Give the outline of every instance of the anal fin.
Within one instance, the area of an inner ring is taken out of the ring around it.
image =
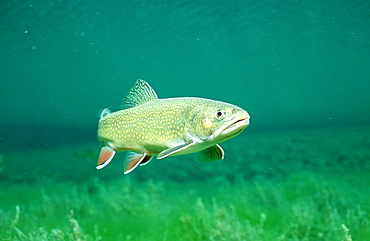
[[[147,153],[140,154],[133,152],[128,152],[126,155],[124,163],[124,174],[127,174],[131,172],[139,165],[145,165],[150,162],[150,161],[152,158],[153,157],[146,154]]]
[[[103,146],[100,151],[98,160],[96,168],[98,169],[102,169],[104,167],[109,164],[109,163],[113,158],[116,152],[111,148],[107,146]]]
[[[153,156],[147,156],[149,155],[145,156],[145,158],[141,161],[139,165],[142,166],[144,166],[148,164],[153,158]]]

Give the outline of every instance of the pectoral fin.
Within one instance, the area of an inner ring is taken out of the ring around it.
[[[170,148],[163,151],[158,154],[157,159],[162,159],[173,154],[183,150],[190,147],[191,146],[195,144],[193,141],[189,141],[191,142],[186,143]]]
[[[145,165],[150,162],[150,161],[152,158],[152,156],[148,156],[146,153],[142,154],[134,153],[136,152],[128,152],[126,155],[124,163],[124,174],[127,174],[131,172],[139,165]]]
[[[196,153],[195,156],[196,161],[203,162],[209,162],[219,160],[223,160],[224,156],[224,152],[222,148],[217,144],[215,145],[210,147],[202,151]]]
[[[109,164],[109,163],[113,158],[116,152],[111,148],[107,146],[103,146],[100,151],[100,152],[96,168],[98,169],[102,169],[104,167]]]

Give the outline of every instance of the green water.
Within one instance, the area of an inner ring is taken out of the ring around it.
[[[366,1],[244,1],[240,0],[230,1],[135,1],[38,0],[32,1],[5,1],[0,4],[0,207],[0,240],[342,240],[370,240],[369,176],[370,164],[370,4]],[[191,155],[173,157],[141,167],[128,175],[122,175],[123,153],[119,153],[109,166],[100,171],[94,170],[99,146],[95,136],[100,108],[119,110],[121,99],[138,78],[147,80],[161,98],[184,96],[204,97],[233,103],[247,110],[251,116],[251,124],[242,135],[224,143],[225,161],[212,163],[195,163]]]

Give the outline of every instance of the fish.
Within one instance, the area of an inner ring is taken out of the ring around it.
[[[96,168],[101,169],[110,163],[117,152],[128,151],[124,160],[124,175],[132,172],[136,167],[147,165],[155,156],[158,160],[173,156],[195,153],[195,160],[202,162],[209,162],[224,159],[224,151],[219,144],[242,133],[250,122],[250,117],[247,111],[235,105],[215,100],[195,97],[183,97],[159,99],[151,86],[144,80],[138,79],[133,86],[122,100],[122,110],[112,112],[106,108],[101,111],[98,126],[97,136],[101,146]]]

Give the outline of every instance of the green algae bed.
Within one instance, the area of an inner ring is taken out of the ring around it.
[[[197,163],[188,155],[168,158],[160,161],[154,160],[148,165],[138,168],[130,175],[122,175],[122,161],[124,154],[119,153],[109,166],[100,171],[94,170],[99,144],[82,144],[71,146],[49,146],[1,153],[0,194],[0,240],[201,240],[337,240],[341,241],[358,240],[370,240],[370,127],[353,128],[323,128],[319,129],[259,132],[247,131],[242,135],[223,144],[225,151],[225,161],[210,163]]]

